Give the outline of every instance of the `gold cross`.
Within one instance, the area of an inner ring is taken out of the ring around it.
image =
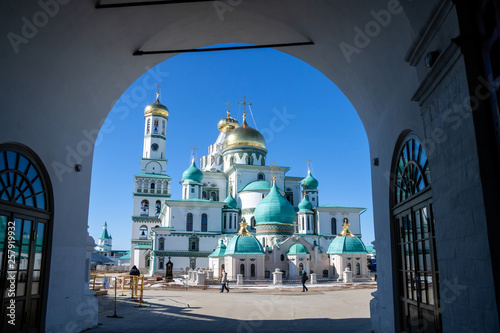
[[[298,223],[296,222],[293,223],[294,229],[294,234],[297,234],[297,229]]]
[[[273,176],[272,178],[275,183],[276,179],[276,163],[274,160],[273,165],[271,165],[271,171]]]
[[[192,159],[194,162],[195,156],[195,151],[199,149],[195,147],[195,146],[194,144],[192,148],[189,149],[192,150]]]
[[[244,108],[243,113],[245,119],[246,117],[246,108],[245,110],[246,105],[250,105],[249,106],[253,104],[251,103],[246,103],[246,96],[244,96],[244,102],[238,102],[236,103],[244,106]]]
[[[161,87],[158,83],[156,86],[157,89],[156,96],[158,100],[160,93],[160,89]]]
[[[311,164],[312,160],[311,161],[310,156],[306,161],[308,165],[308,170],[310,171]]]

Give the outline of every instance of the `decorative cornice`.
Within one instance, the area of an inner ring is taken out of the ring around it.
[[[152,223],[160,223],[160,221],[158,217],[144,216],[132,216],[132,220],[133,222]]]
[[[174,257],[208,257],[211,252],[201,252],[195,251],[197,252],[185,251],[153,251],[153,255],[156,256],[161,256],[165,257],[169,256]]]

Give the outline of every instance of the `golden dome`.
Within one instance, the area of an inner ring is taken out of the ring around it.
[[[146,107],[144,113],[145,111],[145,116],[150,115],[150,114],[163,116],[167,118],[168,119],[169,112],[166,106],[165,106],[159,102],[159,94],[157,93],[155,102],[147,106]]]
[[[236,147],[243,146],[249,146],[261,148],[266,150],[266,143],[264,138],[262,134],[257,130],[248,126],[246,120],[246,116],[243,117],[243,122],[240,126],[228,133],[224,143],[224,148]]]
[[[239,124],[237,120],[231,117],[230,116],[230,111],[227,111],[227,116],[219,121],[218,124],[218,128],[220,132],[226,133],[238,127]]]

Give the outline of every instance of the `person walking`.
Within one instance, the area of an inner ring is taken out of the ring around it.
[[[305,270],[303,270],[302,273],[301,279],[303,288],[302,292],[307,291],[308,291],[308,289],[305,285],[305,284],[308,279],[308,278],[307,274]]]
[[[221,289],[220,293],[222,293],[225,288],[227,292],[229,292],[229,288],[227,287],[228,281],[227,276],[227,272],[224,270],[223,269],[221,280]]]
[[[130,271],[129,274],[131,277],[131,285],[130,289],[134,289],[134,276],[140,276],[140,272],[138,268],[134,265]],[[135,280],[135,286],[137,290],[138,279],[137,277]]]

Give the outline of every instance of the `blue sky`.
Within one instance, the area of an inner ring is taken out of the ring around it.
[[[116,103],[107,118],[108,126],[94,152],[89,217],[89,233],[98,241],[105,220],[113,239],[113,249],[130,249],[133,175],[140,172],[140,160],[142,153],[144,122],[144,107],[154,101],[157,82],[161,87],[160,101],[169,108],[166,150],[168,175],[172,177],[172,199],[179,199],[181,195],[180,177],[189,164],[192,144],[197,145],[197,166],[201,156],[207,154],[208,145],[213,144],[218,136],[217,122],[226,115],[226,102],[230,102],[231,115],[241,122],[243,108],[237,105],[245,95],[250,103],[257,127],[266,137],[268,153],[266,163],[290,167],[289,176],[307,176],[307,158],[312,159],[312,173],[319,182],[319,204],[326,204],[363,207],[368,209],[361,217],[362,240],[366,245],[374,239],[369,150],[365,130],[353,106],[336,86],[319,71],[299,59],[273,49],[258,49],[199,53],[186,53],[174,56],[153,68],[135,81]],[[250,126],[255,127],[250,115],[248,116]]]

